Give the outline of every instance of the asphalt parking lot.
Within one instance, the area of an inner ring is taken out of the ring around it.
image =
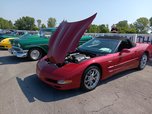
[[[20,59],[12,56],[5,50],[0,50],[0,114],[86,114],[84,113],[93,114],[99,113],[102,114],[152,114],[152,64],[150,61],[145,69],[141,71],[133,70],[126,71],[122,73],[116,75],[100,83],[100,84],[94,91],[84,93],[78,89],[75,90],[63,91],[56,90],[48,86],[40,81],[36,76],[35,72],[36,62],[29,61],[26,59]]]

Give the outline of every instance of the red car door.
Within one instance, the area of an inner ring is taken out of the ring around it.
[[[120,57],[118,52],[116,53],[109,54],[104,57],[104,63],[103,60],[101,64],[103,68],[102,79],[105,79],[119,72],[120,72],[120,66],[119,68],[118,64],[120,61]]]
[[[120,45],[118,50],[119,52],[119,61],[117,66],[120,72],[121,71],[122,71],[136,67],[138,63],[138,58],[136,52],[137,54],[136,49],[136,47],[132,45],[130,41],[127,39],[125,40],[127,41],[122,41]]]
[[[133,49],[129,49],[127,50],[123,50],[123,51],[119,53],[119,64],[118,64],[121,71],[129,69],[133,67],[135,60],[134,61],[135,56],[135,52],[133,51],[131,50]]]
[[[114,54],[110,54],[108,55],[106,63],[107,67],[105,72],[107,72],[107,74],[105,78],[109,77],[114,74],[115,74],[119,71],[119,67],[118,69],[117,65],[119,62],[119,53],[112,53]]]

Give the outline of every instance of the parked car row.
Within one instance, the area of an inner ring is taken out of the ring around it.
[[[0,48],[3,49],[8,49],[12,47],[11,41],[15,40],[13,39],[18,39],[23,37],[24,35],[28,34],[32,35],[37,34],[39,33],[37,32],[30,31],[32,32],[28,31],[29,32],[25,31],[18,31],[20,30],[12,32],[1,33],[0,36]]]
[[[41,29],[40,34],[41,35],[32,35],[28,34],[18,39],[15,39],[12,43],[12,48],[9,49],[9,52],[17,57],[19,57],[24,58],[22,57],[27,57],[31,60],[37,60],[41,58],[45,55],[46,55],[48,51],[48,47],[49,39],[54,32],[55,32],[56,28],[49,28],[45,29]],[[89,40],[93,38],[90,36],[82,36],[81,41],[80,39],[79,45],[80,45]]]

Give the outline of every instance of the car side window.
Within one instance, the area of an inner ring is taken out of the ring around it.
[[[129,49],[133,47],[133,46],[129,40],[127,38],[126,40],[122,40],[118,48],[118,52],[122,51],[124,49]]]

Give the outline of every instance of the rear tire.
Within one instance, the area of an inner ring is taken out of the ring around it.
[[[31,60],[35,61],[40,59],[41,57],[42,59],[43,51],[41,49],[37,48],[33,48],[29,50],[28,54],[28,58]]]
[[[99,82],[101,75],[101,71],[98,67],[93,65],[93,66],[88,67],[84,72],[84,73],[81,80],[81,89],[83,89],[85,91],[90,91],[96,88]]]
[[[138,70],[143,70],[145,67],[147,63],[148,59],[148,57],[146,53],[144,53],[141,58],[139,62]]]

